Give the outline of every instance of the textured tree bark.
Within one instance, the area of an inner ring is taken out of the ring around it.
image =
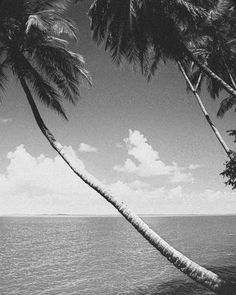
[[[209,124],[218,140],[225,151],[228,157],[231,159],[231,151],[225,142],[220,133],[211,120],[208,113],[205,108],[199,95],[197,91],[197,86],[195,89],[191,82],[184,69],[180,61],[178,64],[179,68],[188,84],[189,85],[191,90],[195,96],[200,107],[208,123]]]
[[[158,235],[139,217],[134,213],[122,202],[117,201],[111,193],[95,178],[86,171],[81,169],[77,165],[76,161],[69,155],[65,151],[63,147],[55,138],[46,126],[43,121],[28,87],[24,79],[20,78],[21,84],[26,94],[29,103],[38,126],[51,145],[68,165],[76,175],[97,192],[106,200],[114,206],[137,231],[178,269],[197,282],[218,294],[233,295],[233,290],[230,283],[221,278],[216,274],[202,267],[189,259],[172,247]]]

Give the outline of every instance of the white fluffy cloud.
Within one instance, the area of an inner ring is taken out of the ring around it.
[[[79,150],[81,152],[97,152],[97,148],[96,148],[85,143],[80,143]]]
[[[76,178],[70,170],[64,163],[58,155],[54,159],[48,158],[43,155],[36,157],[31,156],[26,150],[24,146],[20,144],[14,152],[9,152],[6,157],[10,160],[10,164],[7,168],[7,173],[4,178],[3,175],[0,179],[5,179],[9,184],[9,188],[13,186],[15,190],[21,190],[25,188],[37,190],[39,189],[44,191],[63,194],[69,193],[73,193],[78,191],[78,187],[81,189]],[[77,165],[83,170],[85,167],[82,161],[78,159],[74,151],[71,146],[67,146],[69,147],[65,147],[66,152],[77,161]],[[86,186],[83,186],[84,190]]]
[[[59,156],[52,158],[46,157],[42,155],[34,157],[28,153],[23,145],[19,145],[15,151],[7,153],[9,164],[4,174],[0,174],[0,192],[1,214],[16,213],[57,213],[63,211],[71,211],[76,203],[80,212],[83,205],[87,196],[94,195],[90,188],[79,179],[70,169]],[[83,162],[77,158],[75,151],[70,146],[65,148],[67,152],[77,161],[77,165],[83,170],[85,169]]]
[[[7,154],[8,164],[5,172],[0,175],[0,214],[11,214],[15,213],[26,214],[39,214],[43,213],[52,214],[58,213],[81,214],[106,214],[117,213],[111,206],[111,205],[84,183],[71,171],[59,156],[52,158],[43,155],[33,156],[29,153],[23,145],[19,145],[15,150]],[[160,187],[154,187],[147,183],[137,180],[128,183],[120,180],[114,183],[103,183],[120,201],[125,202],[138,213],[164,213],[168,214],[181,213],[236,213],[236,200],[235,193],[227,191],[222,192],[209,189],[199,193],[195,192],[187,194],[182,186],[178,185],[172,188]],[[65,147],[68,153],[77,161],[77,165],[83,170],[85,170],[85,165],[77,156],[73,149],[70,145],[69,147]]]
[[[202,165],[196,164],[190,164],[188,168],[188,169],[193,170],[197,169],[202,167]]]
[[[175,183],[180,182],[193,182],[193,177],[191,173],[186,171],[186,168],[180,167],[174,162],[170,165],[165,164],[160,158],[159,153],[153,149],[151,145],[147,143],[147,139],[139,131],[135,130],[136,131],[129,130],[129,137],[124,139],[129,155],[133,157],[133,159],[127,158],[123,166],[119,165],[114,166],[114,170],[121,172],[135,173],[137,175],[142,177],[146,177],[164,175],[168,175],[171,182]]]
[[[5,124],[12,122],[12,118],[0,118],[0,123]]]
[[[122,197],[128,205],[138,213],[159,214],[236,214],[236,197],[234,192],[228,190],[226,191],[216,191],[209,189],[204,190],[201,192],[195,192],[187,193],[180,184],[172,188],[161,187],[154,188],[142,182],[140,187],[133,184],[136,182],[126,183],[118,180],[116,183],[110,185],[109,188],[114,194],[118,198]]]

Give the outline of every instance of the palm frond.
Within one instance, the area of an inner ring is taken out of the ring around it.
[[[5,72],[5,67],[2,63],[2,65],[0,65],[0,88],[3,92],[5,89],[5,84],[7,80],[7,76]]]
[[[6,65],[2,64],[0,66],[0,89],[2,93],[0,95],[0,103],[2,100],[2,95],[1,95],[5,90],[5,85],[7,81],[7,76],[5,72],[5,66]]]
[[[71,0],[39,0],[41,1],[35,0],[30,0],[29,10],[29,14],[33,13],[37,13],[39,11],[46,10],[51,8],[58,11],[58,12],[62,12],[65,11],[72,2]]]
[[[45,11],[40,11],[35,14],[30,15],[28,19],[26,29],[26,33],[28,33],[32,26],[33,26],[44,32],[47,31],[48,34],[52,35],[53,38],[59,37],[63,34],[67,35],[68,37],[73,38],[76,42],[77,40],[76,32],[77,30],[73,22],[63,17],[58,13],[54,10],[43,10]]]
[[[66,119],[67,117],[63,108],[60,101],[60,96],[58,92],[41,76],[29,62],[22,54],[17,54],[17,59],[16,56],[9,58],[9,64],[10,62],[14,73],[17,77],[21,77],[25,79],[31,86],[33,90],[42,103],[56,112]]]
[[[38,29],[42,31],[46,31],[47,29],[47,28],[44,21],[42,20],[40,16],[35,14],[36,15],[30,15],[27,21],[26,26],[26,34],[28,34],[32,26],[34,26],[38,28]]]
[[[232,6],[232,1],[230,0],[218,0],[214,8],[209,11],[208,14],[208,19],[207,19],[209,23],[213,23],[220,20],[226,16],[229,12],[229,10]]]
[[[59,45],[59,46],[63,45],[65,48],[69,43],[67,40],[53,36],[49,36],[48,39],[48,40],[53,42],[54,43]]]
[[[194,5],[189,1],[183,0],[176,0],[172,1],[165,1],[165,6],[166,4],[168,13],[173,14],[174,18],[178,20],[180,22],[193,26],[193,28],[196,28],[196,25],[200,22],[204,21],[207,17],[207,12],[204,8],[200,6]]]
[[[79,94],[79,84],[75,78],[71,73],[72,72],[67,72],[60,68],[56,67],[52,60],[48,60],[45,56],[38,51],[38,53],[36,50],[34,57],[34,61],[36,62],[37,66],[42,74],[47,77],[47,80],[51,81],[60,92],[62,94],[63,98],[74,104],[78,100]]]
[[[163,58],[161,52],[158,50],[154,50],[154,52],[153,56],[150,61],[150,67],[147,75],[148,81],[150,80],[153,75],[154,77],[154,75],[156,72],[158,68],[159,62],[160,64],[161,58],[163,61]]]
[[[59,16],[56,16],[58,17],[54,19],[54,23],[52,27],[52,30],[54,34],[60,36],[61,34],[65,34],[76,41],[77,41],[77,37],[76,35],[77,29],[74,24],[70,21]]]
[[[105,50],[109,51],[113,60],[119,65],[124,59],[131,63],[135,64],[139,63],[143,74],[149,76],[157,69],[157,65],[153,60],[153,56],[159,57],[159,61],[166,58],[175,59],[183,58],[184,46],[182,36],[183,26],[187,26],[191,22],[195,25],[207,15],[205,9],[192,5],[190,1],[176,0],[162,0],[158,1],[154,0],[122,0],[118,1],[114,0],[107,1],[103,0],[95,0],[89,10],[93,40],[99,45],[105,43]]]
[[[78,88],[73,85],[76,84],[79,86],[84,83],[91,85],[91,78],[88,72],[85,68],[84,60],[82,56],[74,53],[63,48],[55,46],[52,46],[48,44],[42,44],[35,49],[35,55],[38,59],[38,65],[42,68],[47,67],[47,65],[53,66],[55,70],[61,72],[66,79],[67,79],[69,84],[72,83],[71,86],[76,95],[79,93],[75,90]]]
[[[232,96],[225,98],[221,103],[220,107],[217,113],[217,116],[222,118],[227,111],[231,109],[235,104],[236,106],[236,97],[230,97]],[[236,108],[235,111],[236,113]]]

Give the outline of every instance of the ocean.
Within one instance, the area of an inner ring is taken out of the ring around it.
[[[0,295],[7,295],[97,295],[182,295],[209,295],[213,293],[195,283],[176,269],[150,245],[122,217],[73,217],[69,216],[47,217],[0,217]],[[196,262],[226,278],[236,279],[236,216],[190,216],[162,217],[152,216],[143,218],[151,228],[164,238],[174,247]]]

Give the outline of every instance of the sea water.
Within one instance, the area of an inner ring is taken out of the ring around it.
[[[0,217],[0,295],[7,295],[42,295],[91,295],[121,294],[128,295],[190,295],[205,295],[213,293],[195,283],[175,268],[121,217],[47,217],[43,217]],[[150,226],[154,230],[173,246],[191,259],[224,277],[235,280],[236,274],[236,216],[198,216],[154,217],[142,217]]]

